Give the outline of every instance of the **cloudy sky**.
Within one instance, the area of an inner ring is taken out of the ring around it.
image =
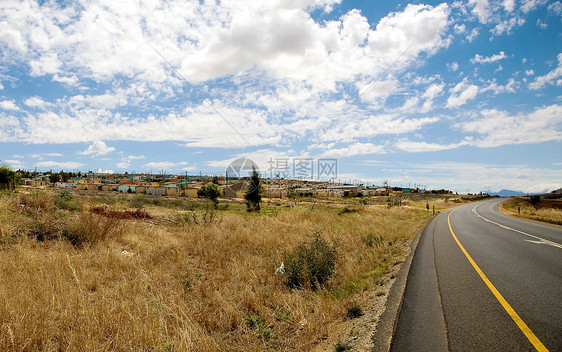
[[[562,1],[537,0],[476,0],[449,2],[419,2],[326,0],[122,1],[104,0],[70,1],[2,0],[0,8],[0,160],[14,168],[49,170],[114,171],[222,174],[232,160],[245,156],[255,161],[263,172],[287,166],[294,175],[294,162],[311,158],[316,169],[320,160],[337,160],[337,179],[381,184],[386,178],[391,185],[421,185],[464,192],[509,188],[532,193],[562,187]]]

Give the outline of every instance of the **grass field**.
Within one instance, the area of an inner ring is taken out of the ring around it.
[[[134,351],[304,351],[316,348],[350,318],[350,306],[360,312],[363,304],[376,295],[383,295],[379,288],[390,280],[390,271],[408,255],[410,241],[432,216],[424,209],[425,201],[406,200],[409,206],[391,207],[370,204],[371,200],[357,200],[310,202],[272,202],[263,204],[261,213],[246,213],[244,204],[222,202],[217,211],[205,202],[115,194],[91,195],[61,192],[35,192],[0,195],[0,351],[100,351],[111,350]],[[310,281],[299,288],[287,284],[287,275],[275,271],[304,243],[312,243],[319,238],[336,253],[333,275],[316,290]]]
[[[562,200],[558,199],[559,200],[542,199],[536,204],[532,204],[530,198],[526,197],[517,197],[509,200],[502,204],[501,208],[511,215],[518,216],[523,218],[555,224],[562,225]]]

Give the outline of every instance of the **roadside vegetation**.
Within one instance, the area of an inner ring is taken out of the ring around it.
[[[523,218],[550,223],[560,225],[562,225],[562,199],[548,199],[538,196],[532,196],[530,197],[519,197],[511,199],[503,203],[500,208],[509,214]]]
[[[18,192],[6,191],[0,194],[0,351],[68,350],[237,351],[288,350],[299,351],[332,349],[341,340],[340,346],[352,346],[349,326],[363,320],[366,335],[372,331],[372,301],[385,299],[385,292],[398,267],[408,253],[410,241],[433,215],[425,209],[425,200],[404,199],[401,206],[388,206],[386,201],[364,198],[309,200],[261,201],[260,212],[248,212],[247,200],[214,202],[212,196],[201,199],[154,197],[144,195],[24,189]],[[449,206],[458,204],[448,199]]]

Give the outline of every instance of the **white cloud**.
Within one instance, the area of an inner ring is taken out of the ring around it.
[[[525,22],[526,21],[522,18],[516,17],[512,17],[512,18],[502,21],[499,23],[492,29],[490,31],[493,35],[498,36],[504,34],[502,33],[511,34],[514,28],[522,26]]]
[[[342,148],[331,148],[325,151],[318,156],[320,158],[329,158],[327,157],[336,158],[343,158],[352,156],[356,155],[373,154],[385,154],[385,149],[383,146],[370,143],[354,143]]]
[[[507,12],[512,12],[514,9],[515,4],[515,0],[503,0],[502,5],[506,11]]]
[[[531,11],[537,7],[542,5],[546,3],[548,1],[546,0],[521,0],[522,4],[521,6],[521,10],[526,13]]]
[[[479,31],[478,28],[473,28],[469,34],[467,34],[466,39],[470,42],[471,42],[479,35]]]
[[[406,140],[401,140],[394,145],[398,148],[405,151],[414,153],[421,152],[431,152],[445,150],[455,149],[468,144],[467,140],[458,143],[446,144],[442,144],[422,142],[418,142]]]
[[[500,51],[500,53],[492,55],[493,56],[487,57],[483,56],[479,54],[476,54],[474,58],[470,60],[472,64],[477,63],[490,63],[498,61],[507,58],[507,57],[504,52],[505,51]]]
[[[57,74],[55,74],[52,79],[54,81],[66,84],[72,86],[73,86],[77,85],[79,80],[77,76],[76,75],[68,76],[60,76]]]
[[[562,2],[558,1],[551,3],[548,7],[548,11],[553,14],[557,16],[561,16],[562,14]]]
[[[3,100],[5,101],[0,101],[0,109],[7,110],[17,111],[21,109],[15,104],[13,100]]]
[[[39,108],[43,109],[48,107],[52,104],[45,101],[41,98],[37,96],[33,97],[27,98],[24,102],[24,104],[32,108]]]
[[[2,120],[2,140],[36,143],[66,143],[123,140],[153,141],[174,140],[191,147],[242,147],[264,145],[278,145],[288,139],[303,138],[322,130],[358,96],[360,88],[367,86],[412,44],[383,80],[377,83],[362,97],[380,102],[398,89],[396,76],[413,66],[421,65],[425,59],[450,43],[450,6],[408,5],[402,10],[390,13],[377,23],[371,23],[356,9],[328,21],[318,20],[311,14],[313,9],[329,10],[338,0],[267,1],[249,2],[244,0],[192,2],[170,0],[165,2],[102,2],[71,3],[47,2],[41,5],[34,1],[9,2],[0,14],[1,36],[10,51],[9,59],[37,76],[73,86],[95,82],[100,89],[84,89],[85,93],[52,100],[31,96],[24,100],[27,107],[41,109],[17,118]],[[203,84],[194,92],[178,78],[164,61],[148,44],[152,45],[193,84],[216,78],[227,80],[239,88],[235,92],[218,84]],[[398,117],[388,122],[401,132],[424,123],[420,120]],[[362,118],[373,114],[380,105],[373,104],[363,110],[356,110]],[[197,97],[198,93],[209,99],[228,123]],[[227,124],[234,125],[242,137]]]
[[[89,155],[98,156],[105,155],[115,150],[115,149],[116,148],[107,146],[104,142],[100,141],[94,141],[87,149],[80,153],[78,154]]]
[[[487,91],[493,91],[495,95],[496,94],[504,93],[506,92],[510,93],[514,93],[517,91],[515,90],[519,88],[519,83],[517,82],[512,78],[510,78],[507,84],[503,85],[498,85],[497,82],[493,81],[488,85],[481,88],[480,89],[479,93],[483,93]]]
[[[467,101],[475,98],[479,91],[478,86],[472,84],[468,84],[465,79],[459,83],[454,87],[449,90],[451,94],[447,100],[446,107],[451,108],[455,108],[464,105]]]
[[[534,75],[534,70],[530,69],[528,70],[526,70],[525,73],[527,75]]]
[[[562,76],[562,53],[557,55],[558,62],[558,66],[547,74],[543,76],[537,76],[534,81],[529,84],[529,89],[536,90],[541,88],[547,84],[554,84],[554,82],[558,86],[562,85],[562,81],[558,78]]]
[[[533,113],[523,114],[511,115],[506,112],[493,109],[481,111],[481,117],[470,121],[457,124],[463,131],[477,133],[484,136],[482,139],[474,140],[473,145],[478,147],[485,148],[513,144],[531,144],[562,140],[562,121],[559,116],[562,116],[562,106],[556,104],[536,109]]]
[[[372,138],[378,135],[395,135],[413,132],[418,130],[424,126],[438,121],[438,117],[407,118],[397,114],[383,114],[379,115],[359,116],[349,117],[337,123],[324,134],[320,136],[319,141],[323,141],[352,142],[359,138]]]
[[[5,163],[13,169],[22,169],[25,167],[25,163],[23,161],[19,160],[14,160],[6,159],[8,160],[3,160],[2,163]]]
[[[537,19],[536,25],[540,27],[541,29],[545,29],[547,28],[547,24],[543,22],[542,21],[541,19]]]
[[[465,24],[455,24],[454,27],[454,31],[456,34],[460,34],[465,32],[466,31],[466,27]]]
[[[385,81],[380,81],[374,82],[369,85],[364,85],[358,82],[358,86],[363,86],[363,88],[359,90],[361,95],[361,100],[367,102],[371,102],[375,101],[379,99],[384,100],[393,93],[396,89],[398,84],[398,80],[387,80]]]
[[[145,158],[145,156],[143,155],[129,155],[121,159],[121,162],[117,163],[116,166],[121,169],[126,169],[130,167],[133,160],[140,160]]]
[[[489,14],[490,16],[490,11],[489,7],[488,0],[469,0],[469,5],[472,6],[472,13],[477,16],[480,22],[481,23],[485,24],[488,22]]]
[[[61,169],[65,170],[68,169],[72,170],[73,169],[79,169],[84,166],[86,165],[80,162],[74,162],[70,161],[68,162],[46,161],[40,161],[35,164],[36,167],[42,168]]]
[[[177,162],[163,161],[159,161],[157,162],[150,162],[143,165],[143,167],[153,169],[160,169],[158,170],[167,169],[176,169],[180,166],[188,165],[188,163],[186,162]]]
[[[446,161],[436,161],[429,163],[403,163],[387,164],[387,167],[397,170],[403,176],[392,179],[392,184],[407,183],[412,181],[432,187],[451,189],[460,192],[477,192],[489,190],[496,191],[503,189],[511,189],[529,193],[549,191],[560,187],[560,169],[536,168],[518,164],[501,164],[469,163]]]
[[[457,71],[459,67],[459,64],[457,62],[453,62],[449,64],[447,64],[447,66],[448,68],[453,71]]]
[[[51,74],[55,74],[59,72],[62,64],[58,57],[57,53],[50,53],[40,57],[30,62],[31,71],[30,74],[32,76],[41,76]]]

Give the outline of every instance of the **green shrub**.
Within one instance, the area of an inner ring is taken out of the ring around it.
[[[536,205],[540,203],[541,198],[540,195],[532,195],[530,198],[531,203],[532,205]]]
[[[57,207],[57,208],[72,211],[76,211],[81,209],[80,203],[76,200],[74,199],[73,195],[70,191],[66,190],[64,190],[55,196],[54,197],[54,202]]]
[[[351,346],[347,343],[341,342],[339,342],[335,344],[335,351],[338,352],[342,352],[351,350]]]
[[[246,326],[251,329],[255,331],[256,334],[265,338],[275,338],[278,336],[272,332],[270,327],[267,324],[265,319],[257,314],[251,312],[246,315]]]
[[[337,251],[335,245],[331,245],[317,232],[310,242],[301,243],[292,253],[285,258],[284,263],[286,285],[292,288],[300,288],[309,287],[314,290],[321,288],[332,276],[335,270],[337,258]]]
[[[352,303],[347,309],[346,317],[347,319],[351,319],[359,317],[363,315],[364,314],[361,307],[356,303]]]

